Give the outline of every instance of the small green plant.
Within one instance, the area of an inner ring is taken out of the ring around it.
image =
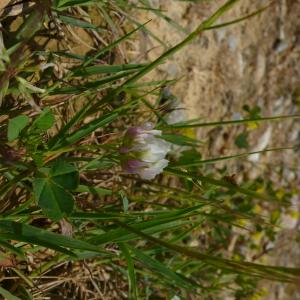
[[[248,110],[249,116],[242,120],[203,122],[196,120],[183,120],[173,123],[168,116],[179,108],[162,103],[165,86],[175,81],[138,82],[148,73],[205,31],[237,23],[264,11],[267,7],[227,23],[215,25],[217,20],[236,4],[239,0],[229,0],[191,33],[166,17],[162,11],[151,8],[149,1],[142,1],[136,6],[125,1],[67,0],[35,1],[35,6],[17,30],[4,39],[5,44],[0,61],[1,116],[0,130],[1,176],[0,199],[1,203],[0,236],[1,251],[17,260],[10,267],[13,275],[19,278],[18,285],[13,284],[13,279],[7,278],[0,289],[0,294],[8,299],[29,299],[51,296],[51,291],[58,292],[56,287],[43,289],[50,279],[65,273],[61,266],[67,262],[74,267],[80,263],[80,275],[84,268],[100,267],[118,275],[125,284],[127,299],[186,299],[192,292],[194,299],[217,299],[225,291],[236,294],[236,299],[244,299],[255,292],[256,283],[262,278],[290,283],[299,281],[300,269],[261,265],[255,262],[244,261],[243,246],[251,245],[251,239],[237,231],[252,233],[268,231],[268,238],[272,238],[277,219],[266,220],[254,211],[258,201],[270,201],[276,206],[283,204],[274,193],[263,189],[265,182],[236,183],[233,178],[218,170],[212,171],[208,166],[217,162],[250,155],[246,152],[231,156],[204,159],[199,150],[199,141],[187,134],[187,130],[203,127],[230,126],[281,120],[299,116],[261,116],[258,110]],[[153,62],[139,63],[112,63],[119,47],[126,46],[138,31],[147,32],[147,24],[137,24],[131,14],[138,9],[151,10],[187,35],[181,42],[167,50]],[[68,51],[68,45],[58,32],[53,34],[42,26],[52,21],[57,30],[73,35],[76,29],[98,39],[84,55]],[[245,132],[236,142],[240,148],[248,148]],[[89,278],[98,294],[99,287],[89,269]],[[127,18],[126,24],[119,31],[119,16]],[[95,12],[101,17],[98,25],[94,25],[92,17]],[[38,51],[33,46],[39,38],[46,43],[39,45]],[[52,41],[59,42],[57,48],[52,49]],[[233,245],[230,254],[227,247],[230,241]],[[95,48],[100,39],[103,44]]]

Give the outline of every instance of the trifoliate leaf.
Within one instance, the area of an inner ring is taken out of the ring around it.
[[[10,142],[18,138],[22,130],[26,127],[29,122],[29,120],[28,116],[24,115],[21,115],[9,120],[8,125],[8,135],[7,133],[8,141]]]
[[[48,217],[55,221],[57,221],[70,214],[73,210],[74,204],[74,200],[70,190],[76,189],[79,183],[79,175],[77,169],[72,165],[60,159],[55,161],[51,168],[41,168],[39,169],[41,176],[33,181],[33,188],[34,194],[38,204],[42,209],[43,213]]]
[[[33,126],[37,127],[37,128],[42,130],[46,130],[52,127],[55,121],[55,120],[54,116],[52,112],[49,108],[45,108],[41,114],[39,116],[33,123]]]

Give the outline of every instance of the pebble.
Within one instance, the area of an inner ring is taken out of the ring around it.
[[[265,149],[266,149],[272,136],[272,128],[273,127],[269,126],[262,136],[259,139],[257,144],[252,150],[252,152],[261,151]],[[254,162],[258,162],[260,158],[261,154],[259,153],[251,155],[248,158],[249,161]]]

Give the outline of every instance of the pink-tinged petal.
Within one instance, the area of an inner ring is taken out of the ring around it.
[[[131,149],[127,147],[123,147],[123,146],[119,148],[119,153],[124,154],[130,152]]]
[[[147,123],[142,126],[129,128],[126,133],[123,144],[119,149],[120,154],[123,154],[122,163],[123,170],[131,174],[138,174],[142,179],[149,180],[153,179],[157,175],[161,173],[168,164],[168,160],[164,159],[170,150],[171,144],[158,137],[163,133],[159,130],[154,130],[154,125],[150,123]]]
[[[130,174],[136,174],[139,169],[145,167],[147,164],[144,162],[138,160],[130,159],[124,162],[123,161],[122,167],[124,171]]]
[[[130,138],[134,138],[139,134],[141,133],[142,129],[139,127],[131,127],[127,130],[126,135],[127,136]]]
[[[169,161],[165,159],[163,159],[151,165],[150,164],[147,168],[143,168],[139,169],[137,173],[139,174],[142,179],[147,180],[151,180],[155,178],[158,174],[162,173],[164,168],[168,166]]]

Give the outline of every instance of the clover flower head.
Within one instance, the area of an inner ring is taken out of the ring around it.
[[[144,126],[136,127],[132,127],[128,129],[125,135],[123,144],[119,150],[122,156],[122,167],[127,173],[134,174],[138,174],[142,179],[149,180],[153,179],[157,175],[161,173],[168,164],[168,160],[164,158],[170,150],[170,144],[159,137],[162,131],[153,129],[153,124],[147,122]]]

